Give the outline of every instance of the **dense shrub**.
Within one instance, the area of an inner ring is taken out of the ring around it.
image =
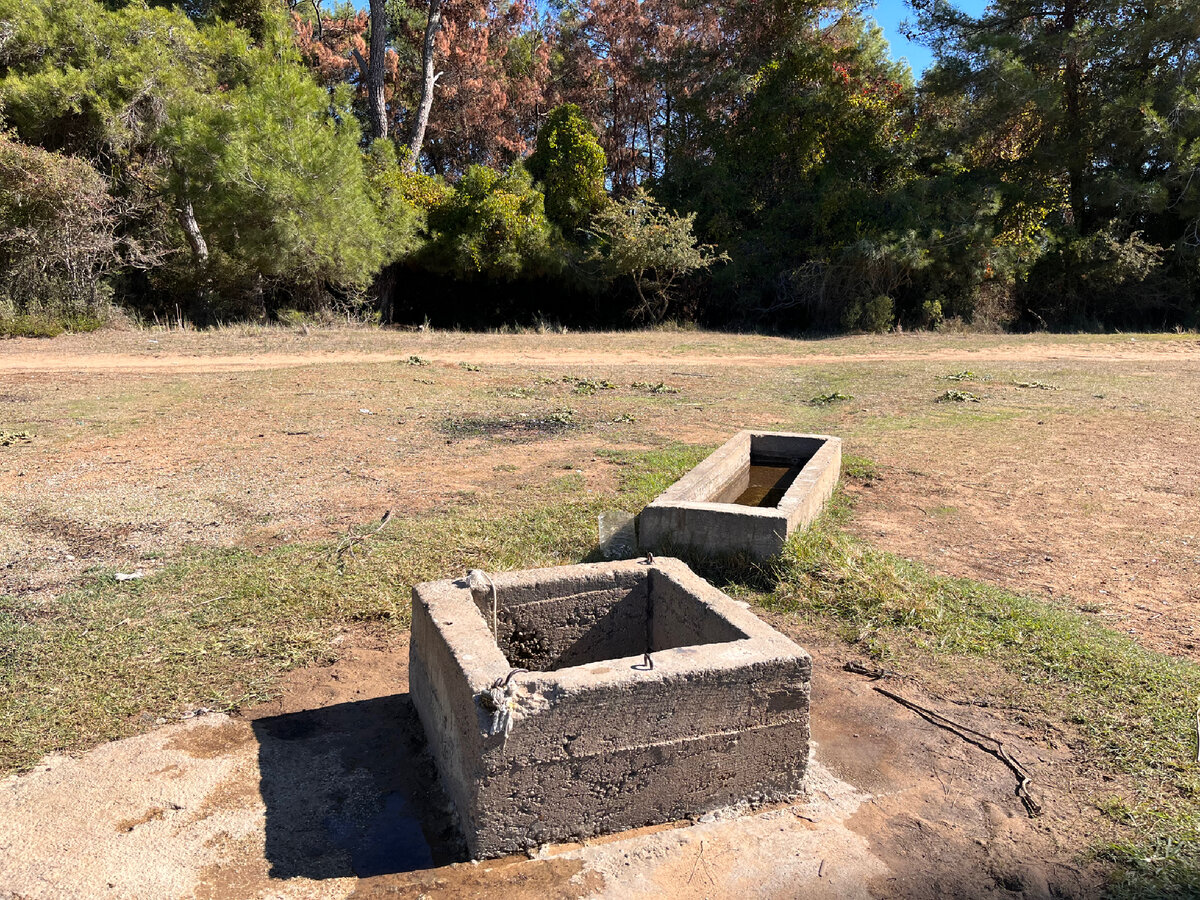
[[[422,262],[436,271],[464,280],[493,279],[509,282],[519,277],[543,276],[559,271],[563,265],[561,239],[545,215],[543,195],[533,185],[530,176],[518,163],[504,172],[473,165],[445,196],[431,208],[428,217],[429,240],[421,255]]]
[[[42,335],[74,325],[81,328],[109,318],[111,293],[102,277],[117,262],[117,243],[113,233],[114,219],[104,180],[88,162],[21,144],[0,133],[0,333]]]
[[[77,0],[32,0],[21,4],[0,0],[0,20],[8,30],[0,50],[0,104],[19,139],[93,159],[108,178],[123,214],[120,228],[160,262],[141,283],[142,304],[181,305],[200,321],[260,314],[277,305],[310,308],[333,297],[350,302],[361,299],[387,255],[388,230],[383,226],[364,168],[351,88],[341,87],[331,94],[320,87],[300,63],[281,10],[273,3],[253,1],[197,4],[194,20],[177,8]],[[249,32],[222,18],[227,14],[246,24]]]
[[[582,227],[604,206],[606,199],[604,184],[605,155],[590,124],[575,104],[564,104],[554,109],[538,133],[535,151],[526,162],[527,169],[539,182],[545,194],[545,207],[547,218],[569,234]]]
[[[716,253],[714,246],[698,244],[693,231],[695,213],[677,217],[658,203],[641,187],[629,199],[609,201],[595,217],[592,259],[601,278],[609,282],[628,279],[636,295],[636,303],[628,312],[634,321],[662,322],[673,311],[672,302],[680,283],[690,274],[703,270],[728,257]]]

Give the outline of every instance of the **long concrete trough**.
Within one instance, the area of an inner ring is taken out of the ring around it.
[[[801,792],[809,755],[810,656],[676,559],[658,558],[523,571],[494,575],[495,595],[476,578],[425,583],[414,587],[409,687],[443,783],[454,805],[472,858],[491,857],[540,845],[692,817],[741,802],[760,803],[788,799]]]
[[[791,533],[808,525],[818,515],[833,492],[841,472],[841,439],[831,436],[745,430],[738,433],[648,505],[637,518],[640,548],[654,552],[698,552],[711,555],[742,553],[762,559],[778,556]]]

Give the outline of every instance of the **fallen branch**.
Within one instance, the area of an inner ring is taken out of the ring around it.
[[[875,691],[897,702],[921,716],[935,725],[956,734],[961,738],[1002,761],[1014,774],[1018,780],[1016,795],[1020,798],[1030,817],[1035,817],[1043,811],[1041,805],[1035,801],[1028,789],[1032,779],[1025,767],[1012,757],[1000,740],[991,735],[984,734],[891,691],[878,686],[873,686]]]
[[[353,557],[354,553],[353,548],[356,543],[362,543],[381,532],[390,520],[392,513],[389,509],[383,515],[377,527],[372,531],[359,535],[348,533],[336,550],[335,555],[340,563],[347,552]]]

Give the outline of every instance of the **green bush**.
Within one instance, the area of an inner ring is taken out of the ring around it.
[[[205,0],[193,7],[194,20],[178,4],[104,3],[93,0],[0,0],[0,107],[21,142],[62,149],[93,161],[109,179],[123,211],[120,233],[141,250],[150,274],[142,289],[154,304],[181,305],[199,322],[261,314],[276,305],[313,308],[336,296],[344,302],[361,298],[385,259],[389,239],[365,173],[352,87],[344,85],[329,93],[302,66],[280,4],[265,0]]]
[[[923,327],[936,329],[943,323],[944,319],[943,308],[939,299],[925,300],[922,306],[922,319],[921,323]]]
[[[847,308],[842,324],[848,330],[859,330],[881,334],[890,330],[895,322],[893,300],[885,295],[880,295],[866,302],[856,301]]]
[[[862,327],[868,331],[881,334],[890,330],[894,323],[894,306],[892,298],[885,295],[880,295],[869,301],[864,306],[862,321]]]
[[[445,199],[429,210],[429,239],[423,259],[433,269],[463,279],[486,278],[511,281],[517,278],[549,274],[562,266],[562,257],[555,230],[545,216],[543,195],[534,186],[529,175],[519,163],[503,173],[483,166],[471,166]]]
[[[413,172],[409,164],[398,161],[394,144],[385,138],[373,141],[365,157],[368,191],[375,206],[384,235],[385,264],[395,262],[415,251],[420,246],[420,233],[424,227],[428,210],[450,192],[439,179]]]
[[[639,302],[630,312],[632,319],[661,323],[671,310],[673,297],[681,281],[691,273],[706,269],[727,256],[717,253],[715,246],[698,243],[693,231],[695,214],[674,215],[639,187],[629,199],[611,201],[596,215],[593,233],[596,239],[592,252],[592,261],[604,279],[611,281],[627,277],[632,283]]]
[[[45,314],[36,315],[18,315],[10,317],[0,315],[0,337],[54,338],[65,332],[84,333],[97,330],[107,324],[107,320],[86,316],[52,316]]]
[[[15,142],[0,131],[0,334],[53,335],[78,322],[81,330],[90,322],[103,323],[110,315],[110,292],[100,278],[118,261],[114,221],[104,179],[86,161]]]
[[[593,128],[575,104],[563,104],[552,111],[538,133],[535,151],[526,162],[527,169],[540,183],[545,193],[545,208],[548,219],[561,227],[569,234],[585,225],[605,204],[604,175],[606,158]]]

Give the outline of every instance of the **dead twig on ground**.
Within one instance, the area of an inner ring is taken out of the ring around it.
[[[704,843],[702,839],[700,842],[700,849],[692,868],[688,881],[688,885],[692,882],[698,866],[703,862],[705,869],[705,875],[712,884],[716,883],[708,866],[707,861],[703,860],[704,848]]]
[[[892,670],[887,669],[883,667],[873,668],[861,663],[854,661],[849,661],[843,665],[844,670],[871,678],[873,680],[879,680],[889,676],[895,674]]]
[[[1197,752],[1196,759],[1197,763],[1200,763],[1200,705],[1198,705],[1196,715],[1197,741]]]
[[[348,533],[336,549],[335,554],[337,560],[340,564],[347,553],[354,557],[354,547],[356,543],[362,543],[381,532],[391,519],[392,510],[387,510],[374,530],[361,534]]]
[[[873,686],[875,691],[897,702],[921,716],[935,725],[956,734],[961,738],[1002,761],[1014,774],[1018,780],[1016,792],[1030,817],[1035,817],[1042,812],[1041,805],[1033,798],[1028,789],[1032,779],[1025,767],[1011,756],[1004,744],[998,738],[980,732],[900,695],[879,686]]]

